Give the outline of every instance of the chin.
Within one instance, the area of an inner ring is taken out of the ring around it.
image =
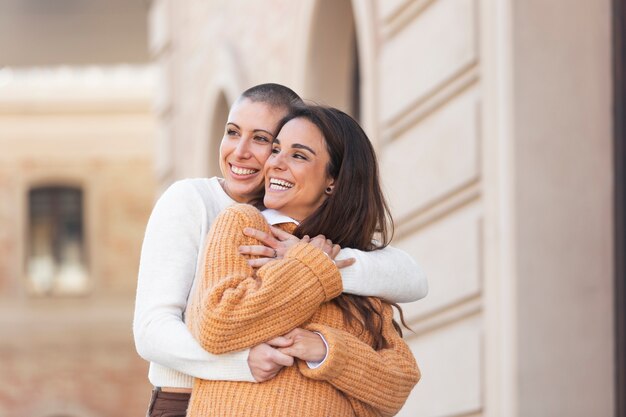
[[[264,199],[264,203],[265,207],[269,209],[280,210],[284,207],[284,203],[283,205],[280,201],[273,200],[275,199],[270,199],[268,200]]]

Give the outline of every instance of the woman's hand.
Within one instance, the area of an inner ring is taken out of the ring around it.
[[[243,245],[239,247],[239,252],[243,254],[260,256],[260,258],[252,259],[248,259],[248,264],[254,268],[258,268],[273,260],[283,258],[286,252],[294,245],[301,242],[310,243],[324,251],[335,264],[340,269],[354,264],[357,259],[351,258],[335,260],[341,249],[340,245],[335,245],[323,235],[319,235],[311,239],[307,235],[301,239],[291,234],[271,225],[271,234],[252,228],[245,228],[243,232],[247,236],[257,239],[262,244],[258,245]]]
[[[276,338],[251,348],[249,354],[247,362],[253,377],[258,382],[263,382],[274,378],[283,367],[293,365],[294,360],[293,357],[279,351],[279,348],[284,348],[292,345],[292,340],[284,337],[276,337]]]
[[[330,239],[326,239],[324,235],[318,235],[309,241],[310,244],[320,249],[328,255],[331,260],[334,260],[337,255],[341,249],[339,245],[334,244]]]
[[[260,258],[252,259],[248,260],[249,265],[255,268],[258,268],[275,259],[279,259],[283,258],[288,249],[301,241],[308,242],[309,240],[308,235],[301,239],[287,232],[275,227],[271,226],[271,234],[249,227],[245,228],[243,232],[247,236],[257,239],[262,244],[258,245],[243,245],[239,247],[239,252],[243,254],[260,256]]]
[[[309,243],[310,244],[317,247],[326,253],[328,256],[335,264],[340,269],[351,265],[356,262],[356,258],[350,258],[339,260],[334,259],[339,253],[342,248],[338,245],[334,244],[330,239],[326,239],[324,235],[319,235],[310,240]]]
[[[284,354],[292,357],[296,357],[302,360],[310,362],[322,362],[326,356],[327,351],[326,346],[322,338],[319,334],[300,328],[296,328],[283,336],[282,337],[292,341],[290,346],[278,348],[279,351]]]

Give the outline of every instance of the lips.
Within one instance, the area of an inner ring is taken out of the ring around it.
[[[285,180],[276,178],[270,178],[269,181],[269,190],[283,191],[287,190],[295,186],[295,184]]]
[[[233,174],[242,176],[255,174],[259,172],[259,170],[250,168],[240,167],[230,164],[230,169]]]

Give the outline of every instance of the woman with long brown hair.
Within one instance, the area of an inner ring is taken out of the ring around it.
[[[370,251],[386,246],[390,237],[390,216],[379,185],[377,163],[372,145],[358,123],[340,110],[315,106],[302,106],[282,120],[269,160],[265,163],[265,210],[262,214],[252,206],[238,205],[228,208],[215,221],[207,239],[203,275],[191,298],[186,320],[191,332],[205,349],[215,354],[236,351],[279,337],[290,339],[290,345],[280,350],[299,359],[298,365],[283,369],[274,379],[260,384],[195,379],[188,413],[190,417],[221,415],[237,416],[272,415],[340,416],[357,415],[393,415],[400,409],[420,375],[413,356],[401,337],[389,304],[377,298],[343,295],[340,276],[334,261],[339,245]],[[298,236],[283,257],[254,270],[249,264],[249,258],[239,252],[240,245],[254,245],[255,240],[243,234],[247,227],[270,232],[270,223]]]

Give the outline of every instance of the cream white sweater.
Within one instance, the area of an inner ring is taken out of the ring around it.
[[[247,363],[249,350],[219,355],[214,355],[205,351],[192,336],[184,322],[184,314],[197,271],[201,261],[200,256],[205,246],[205,238],[212,223],[220,212],[235,203],[224,191],[216,177],[182,180],[171,185],[158,200],[150,217],[146,230],[141,254],[133,328],[136,347],[140,356],[150,362],[149,379],[153,386],[191,388],[195,377],[211,380],[254,381]],[[341,269],[344,292],[360,295],[378,296],[392,302],[410,302],[423,298],[428,292],[426,277],[415,261],[406,252],[390,247],[374,252],[364,252],[347,248],[340,251],[339,259],[353,257],[358,261],[352,266]]]

